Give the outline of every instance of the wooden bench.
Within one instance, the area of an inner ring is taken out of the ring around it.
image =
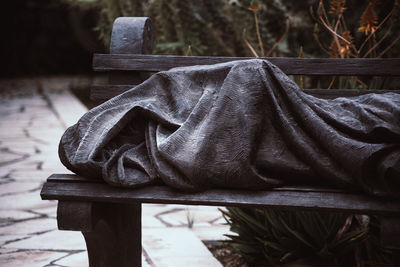
[[[388,247],[400,249],[400,200],[377,198],[358,193],[342,192],[337,190],[321,188],[289,187],[277,188],[269,191],[215,190],[191,194],[178,192],[166,186],[149,186],[134,190],[114,187],[99,181],[89,180],[76,175],[54,174],[48,178],[41,191],[41,199],[58,200],[57,220],[59,229],[79,231],[83,233],[87,246],[90,266],[141,266],[141,203],[157,203],[199,205],[263,207],[298,210],[324,210],[381,216],[381,242]],[[130,88],[146,79],[151,72],[167,70],[173,67],[223,62],[240,59],[224,57],[192,57],[147,55],[152,52],[153,40],[153,30],[151,22],[148,18],[118,18],[114,24],[111,41],[110,54],[94,54],[93,67],[95,71],[109,72],[109,85],[93,86],[91,94],[92,99],[104,101]],[[322,59],[288,58],[267,58],[288,74],[321,75],[358,75],[400,76],[400,59]],[[352,96],[372,92],[382,93],[386,91],[348,90],[316,90],[304,90],[310,94],[323,98],[334,98],[340,96]]]

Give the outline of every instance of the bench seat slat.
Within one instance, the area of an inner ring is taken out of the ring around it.
[[[83,183],[81,182],[90,183],[99,183],[106,184],[105,180],[99,179],[93,179],[84,177],[74,174],[53,174],[47,178],[47,182],[68,182]],[[294,185],[290,186],[276,187],[270,190],[275,191],[307,191],[330,192],[339,192],[343,193],[343,191],[341,190],[330,187],[321,187],[313,186],[315,187],[307,186],[297,185]]]
[[[279,190],[275,191],[221,190],[210,190],[199,193],[182,193],[165,186],[151,186],[135,189],[130,189],[114,187],[103,183],[88,183],[82,182],[78,183],[49,181],[44,184],[41,193],[42,199],[69,201],[86,201],[103,202],[126,203],[152,203],[175,204],[202,205],[231,206],[241,206],[266,207],[290,209],[307,209],[309,210],[318,209],[366,214],[392,215],[400,215],[400,201],[396,200],[388,201],[384,199],[362,195],[334,192],[319,192],[311,191],[307,192]]]
[[[359,75],[388,76],[400,76],[400,58],[394,58],[389,59],[371,58],[366,59],[354,58],[341,59],[333,58],[265,58],[280,68],[287,74],[291,74],[296,75],[300,74],[307,75],[346,75],[344,76]],[[151,55],[127,54],[94,54],[93,61],[93,69],[96,71],[164,71],[175,67],[197,65],[205,65],[233,61],[233,60],[250,59],[245,57],[181,56]]]

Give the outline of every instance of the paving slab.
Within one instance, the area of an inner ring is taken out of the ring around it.
[[[56,220],[47,218],[40,218],[38,219],[33,219],[25,221],[14,223],[10,225],[6,226],[0,227],[0,235],[29,235],[37,233],[40,233],[57,229],[57,225]]]
[[[0,138],[0,147],[3,148],[10,148],[14,151],[20,153],[26,153],[30,155],[31,155],[35,154],[37,149],[38,149],[38,145],[34,143],[27,140],[24,142],[12,140],[7,140],[7,142],[5,142],[5,140]],[[1,130],[1,125],[0,128]]]
[[[52,201],[50,202],[54,205],[47,206],[49,207],[39,208],[35,209],[30,212],[34,212],[36,214],[47,217],[47,218],[51,218],[56,219],[57,211],[57,201]]]
[[[25,193],[23,194],[17,194],[4,196],[0,197],[0,210],[8,210],[12,209],[19,210],[32,210],[36,208],[43,208],[51,206],[50,202],[41,200],[39,192],[41,191],[37,190],[39,191]]]
[[[205,241],[216,241],[225,240],[229,239],[224,235],[228,234],[232,234],[234,233],[230,232],[229,227],[228,225],[214,225],[211,227],[206,227],[196,226],[196,225],[190,229],[200,240]]]
[[[2,167],[5,169],[12,170],[27,171],[31,172],[33,171],[40,170],[38,166],[39,163],[43,163],[45,159],[41,159],[29,158],[25,159],[25,160],[12,163],[8,164],[9,165]]]
[[[85,252],[79,252],[77,253],[73,253],[62,258],[61,259],[54,262],[55,265],[67,266],[76,267],[83,267],[88,266],[88,260],[87,253]],[[142,256],[142,267],[154,267],[150,265],[149,264],[144,256]]]
[[[71,94],[68,90],[64,90],[60,92],[54,92],[53,87],[52,90],[47,89],[45,92],[49,99],[51,101],[57,115],[66,127],[73,126],[71,125],[75,124],[82,115],[87,112],[87,108],[77,99],[71,95]],[[68,112],[64,111],[68,110]]]
[[[0,196],[10,195],[15,194],[33,191],[37,191],[40,190],[40,183],[38,182],[28,182],[22,183],[14,182],[11,182],[3,184],[0,187]]]
[[[28,211],[23,210],[5,209],[0,209],[0,223],[11,223],[17,221],[25,220],[29,219],[38,218],[41,216]]]
[[[54,173],[73,173],[67,169],[63,166],[62,168],[50,169],[43,169],[43,168],[39,170],[37,169],[30,170],[18,169],[11,169],[11,172],[9,176],[11,178],[18,182],[33,182],[44,183],[49,176]],[[39,162],[36,162],[36,167],[38,163]]]
[[[2,168],[0,168],[0,177],[3,178],[7,176],[10,176],[8,175],[12,172],[8,169]]]
[[[18,161],[22,160],[29,156],[29,154],[26,154],[15,152],[12,151],[7,148],[1,148],[0,151],[0,166],[3,166],[9,162]]]
[[[209,251],[195,234],[186,228],[143,228],[142,237],[143,248],[145,249],[153,263],[158,267],[189,266],[199,266],[218,267],[222,266],[212,255]]]
[[[0,254],[0,266],[15,267],[42,267],[47,265],[51,262],[56,260],[66,255],[67,254],[63,252],[43,251],[16,251],[18,252],[13,252],[5,254]]]
[[[145,228],[167,227],[167,225],[157,218],[156,215],[160,213],[165,211],[168,208],[167,205],[162,205],[154,204],[156,205],[150,204],[142,204],[142,227]]]
[[[34,235],[28,239],[10,243],[2,247],[7,248],[30,249],[49,250],[59,250],[82,251],[86,251],[86,246],[83,235],[79,232],[73,231],[60,231],[53,228],[52,231],[48,232],[42,234]]]
[[[62,258],[54,262],[55,265],[68,266],[75,267],[84,267],[89,265],[88,262],[87,252],[79,252],[77,253],[73,253]]]
[[[29,135],[33,140],[40,140],[45,143],[58,143],[58,142],[61,138],[61,137],[64,132],[59,129],[47,129],[46,132],[42,132],[44,131],[40,129],[34,129],[26,128],[25,131],[25,133]]]
[[[179,227],[180,226],[187,226],[191,223],[197,226],[212,226],[214,222],[219,220],[222,216],[221,212],[219,211],[217,207],[199,206],[170,205],[170,210],[164,210],[164,212],[159,213],[156,217],[169,226]]]
[[[0,255],[2,254],[6,254],[14,252],[16,252],[19,250],[15,249],[1,248],[0,249]]]
[[[25,239],[30,238],[30,236],[22,235],[0,235],[0,247],[4,246],[4,245],[9,243],[14,242]]]

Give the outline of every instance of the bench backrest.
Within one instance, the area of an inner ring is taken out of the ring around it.
[[[154,32],[150,18],[131,18],[125,17],[117,19],[114,23],[111,39],[110,54],[95,54],[93,58],[93,70],[103,72],[109,72],[109,84],[93,86],[90,97],[94,100],[106,100],[125,91],[142,82],[153,72],[168,70],[175,67],[183,66],[213,64],[248,58],[239,57],[185,56],[149,55],[152,50],[154,39]],[[385,59],[379,58],[354,58],[350,59],[324,58],[264,58],[281,68],[287,75],[340,76],[400,76],[400,58]],[[369,93],[382,93],[393,90],[363,90],[345,89],[337,90],[315,89],[305,89],[306,93],[322,98],[333,98],[341,96],[354,96]]]

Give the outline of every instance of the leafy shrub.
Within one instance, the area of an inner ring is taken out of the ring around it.
[[[230,230],[237,235],[227,235],[230,239],[228,243],[233,250],[242,254],[251,266],[274,266],[278,265],[289,266],[391,266],[391,254],[379,245],[379,226],[376,220],[367,216],[351,215],[341,213],[304,211],[286,211],[270,209],[229,207],[226,211],[221,210],[225,219],[230,226]]]

